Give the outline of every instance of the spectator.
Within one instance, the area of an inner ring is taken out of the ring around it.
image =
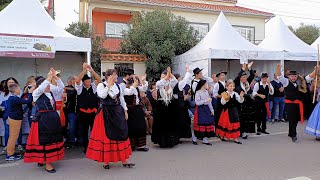
[[[281,121],[285,122],[284,117],[284,109],[285,105],[284,100],[284,89],[283,85],[278,79],[277,75],[275,73],[274,75],[274,79],[271,83],[271,84],[274,88],[273,101],[273,106],[271,116],[271,120],[272,122],[277,121]],[[278,111],[278,115],[277,113]]]
[[[1,153],[2,155],[7,154],[7,144],[9,137],[9,124],[7,123],[8,115],[7,110],[6,110],[8,106],[7,107],[7,102],[8,98],[12,95],[9,91],[9,86],[13,84],[18,84],[18,82],[15,78],[11,77],[9,77],[6,81],[4,88],[4,92],[0,94],[0,105],[3,107],[4,111],[3,118],[3,122],[5,130],[5,131],[4,135],[5,139],[4,145],[5,147]]]

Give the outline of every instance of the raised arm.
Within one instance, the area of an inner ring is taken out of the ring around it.
[[[93,69],[90,65],[87,65],[87,69],[93,76],[94,77],[96,86],[100,83],[102,82],[101,78]]]
[[[283,87],[287,87],[289,84],[289,80],[286,78],[285,78],[283,73],[281,73],[281,66],[279,63],[276,68],[276,74],[278,78],[278,79],[283,85]]]
[[[76,81],[76,85],[80,85],[82,83],[82,79],[86,73],[87,71],[87,63],[83,63],[82,67],[82,71],[80,73],[77,77],[75,83]]]

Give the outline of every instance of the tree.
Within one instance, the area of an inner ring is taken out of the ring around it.
[[[147,74],[150,80],[154,80],[159,79],[161,73],[167,67],[172,65],[172,58],[176,55],[184,53],[197,44],[198,33],[195,33],[186,20],[182,17],[173,15],[171,12],[165,11],[157,10],[152,12],[143,12],[134,14],[130,23],[131,27],[129,31],[125,33],[124,40],[121,44],[121,53],[136,54],[142,54],[146,56],[148,60],[146,62]]]
[[[99,74],[101,73],[101,62],[100,55],[103,54],[107,53],[107,49],[105,49],[103,45],[104,41],[104,37],[97,35],[95,35],[93,30],[89,23],[83,22],[77,22],[69,25],[69,27],[65,29],[68,32],[76,36],[81,37],[87,38],[91,38],[91,44],[92,48],[91,55],[91,64],[94,70]]]
[[[299,28],[295,29],[295,30],[291,27],[294,34],[301,39],[301,40],[310,45],[318,38],[320,34],[320,28],[314,25],[305,25],[302,23],[301,23]]]

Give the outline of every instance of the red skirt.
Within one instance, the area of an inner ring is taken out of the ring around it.
[[[62,127],[65,127],[66,125],[66,120],[65,115],[63,109],[63,102],[61,101],[56,101],[56,110],[59,111],[59,114],[61,122]]]
[[[104,122],[103,111],[100,111],[98,115],[96,116],[93,128],[91,134],[89,143],[86,154],[87,158],[91,159],[98,162],[103,162],[107,164],[111,162],[122,162],[128,159],[132,153],[129,137],[126,141],[114,141],[109,139],[106,135],[105,127]]]
[[[228,109],[224,111],[221,114],[219,121],[218,126],[216,130],[216,134],[220,136],[222,138],[224,137],[228,139],[238,139],[236,138],[240,137],[240,122],[236,122],[232,123],[230,122]]]
[[[26,151],[24,155],[24,162],[27,163],[50,163],[61,160],[64,156],[64,143],[62,142],[54,143],[46,145],[40,145],[39,140],[38,122],[32,122],[30,133],[28,137],[26,148]]]

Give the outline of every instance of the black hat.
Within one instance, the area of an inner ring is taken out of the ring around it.
[[[289,73],[289,75],[298,75],[297,71],[293,70],[292,69]]]
[[[196,67],[193,71],[194,75],[192,76],[196,76],[195,75],[200,73],[203,69],[201,69],[197,67],[197,69]]]
[[[174,78],[178,79],[182,76],[178,73],[177,73],[173,75],[176,77]]]
[[[90,79],[92,79],[86,74],[85,74],[82,79],[82,81],[84,81]]]
[[[203,79],[201,79],[198,83],[196,87],[195,93],[196,92],[202,88],[206,83],[207,81]]]
[[[261,76],[261,78],[268,78],[269,77],[268,73],[262,73]]]
[[[126,69],[124,73],[126,75],[133,75],[134,74],[134,70],[132,69]]]
[[[240,75],[242,76],[246,76],[247,74],[248,73],[244,72]]]
[[[46,79],[43,77],[39,77],[36,82],[37,87],[39,87]]]
[[[222,70],[217,74],[216,73],[216,77],[219,77],[221,73],[222,75],[222,73],[226,75],[227,75],[227,72]]]
[[[36,83],[40,78],[45,78],[42,76],[36,76],[35,79]]]

